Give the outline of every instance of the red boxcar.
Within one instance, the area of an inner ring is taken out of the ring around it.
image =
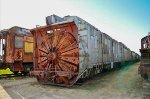
[[[25,74],[31,70],[33,66],[33,38],[31,33],[30,30],[24,28],[18,27],[17,26],[9,29],[0,31],[0,68],[10,68],[16,75],[19,72],[21,72]]]

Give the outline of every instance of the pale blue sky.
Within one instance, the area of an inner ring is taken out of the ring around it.
[[[93,25],[100,30],[106,33],[115,39],[121,42],[122,42],[130,48],[130,49],[139,53],[140,45],[140,39],[145,36],[150,32],[150,0],[0,0],[0,29],[6,29],[16,25],[19,26],[27,28],[34,28],[37,24],[40,25],[45,25],[45,17],[52,14],[55,14],[62,17],[66,15],[74,15],[78,16],[82,18]]]

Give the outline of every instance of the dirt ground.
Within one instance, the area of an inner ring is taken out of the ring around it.
[[[0,82],[1,84],[12,98],[15,99],[150,99],[150,88],[144,86],[142,78],[138,74],[138,69],[139,63],[134,63],[136,64],[129,65],[124,67],[120,69],[107,72],[98,75],[92,79],[86,81],[81,85],[75,85],[71,87],[63,87],[48,85],[41,85],[37,82],[35,78],[29,77],[21,78],[1,79]]]

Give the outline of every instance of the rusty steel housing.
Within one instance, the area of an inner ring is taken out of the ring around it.
[[[29,72],[33,66],[33,37],[30,31],[30,30],[16,26],[9,29],[0,31],[0,67],[1,69],[10,68],[10,70],[14,72],[14,74],[17,74],[19,71],[25,74]]]
[[[149,35],[141,39],[141,50],[140,48],[141,56],[141,61],[139,69],[139,72],[144,79],[150,81],[150,32]]]
[[[80,18],[76,16],[66,16],[63,18],[61,18],[55,15],[52,15],[48,17],[47,16],[46,21],[48,25],[46,26],[39,27],[31,30],[34,40],[34,66],[33,71],[30,73],[35,76],[40,83],[47,84],[52,84],[70,86],[74,84],[80,79],[82,79],[92,77],[96,74],[97,74],[103,71],[102,70],[106,69],[106,70],[115,68],[119,66],[120,64],[131,61],[132,61],[136,60],[133,58],[135,54],[131,54],[134,53],[122,43],[117,41],[113,39],[108,35],[102,32],[87,22]]]

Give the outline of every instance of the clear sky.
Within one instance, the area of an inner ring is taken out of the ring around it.
[[[139,53],[140,45],[140,39],[145,36],[150,32],[150,0],[0,0],[0,30],[9,28],[13,26],[20,26],[22,27],[32,29],[30,28],[35,28],[36,25],[41,25],[41,26],[46,24],[45,19],[46,16],[53,14],[55,14],[62,17],[66,15],[73,15],[78,16],[82,18],[93,25],[101,31],[106,33],[118,41],[122,42],[126,45],[132,50],[138,53]]]

